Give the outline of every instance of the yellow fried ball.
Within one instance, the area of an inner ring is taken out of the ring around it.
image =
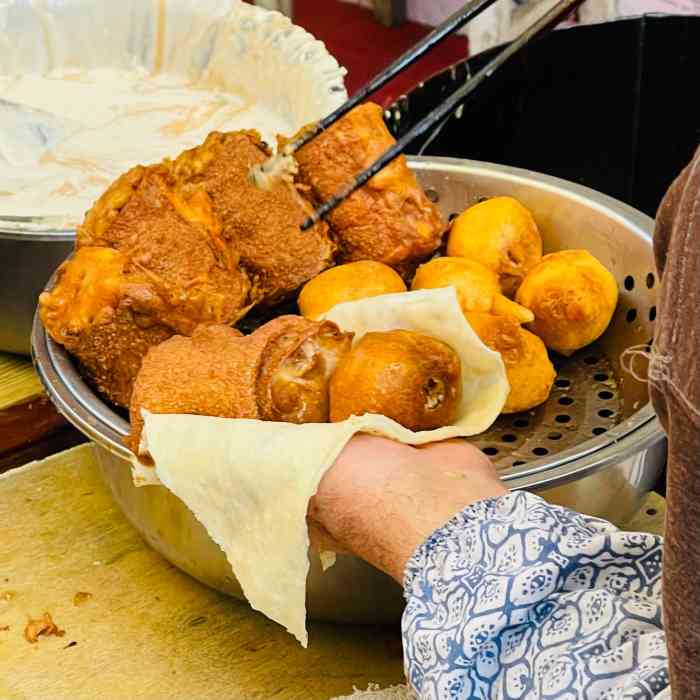
[[[403,280],[395,270],[380,262],[365,260],[341,265],[326,270],[305,284],[298,298],[298,303],[301,315],[316,321],[337,304],[385,294],[405,292],[406,286]]]
[[[618,296],[617,284],[613,276],[595,257],[585,250],[568,250],[547,255],[527,276],[518,291],[516,300],[534,312],[535,320],[528,326],[551,349],[568,356],[598,339],[608,327],[617,304]]]
[[[383,332],[371,332],[364,335],[350,352],[341,359],[330,381],[330,421],[335,422],[366,413],[385,415],[413,431],[432,430],[452,423],[457,419],[462,390],[460,358],[448,344],[430,336],[406,330],[394,330]]]
[[[549,359],[545,345],[540,338],[520,326],[516,320],[511,317],[496,316],[489,314],[471,312],[465,314],[470,324],[482,341],[490,348],[500,353],[504,363],[510,387],[510,392],[502,413],[514,413],[529,410],[545,402],[550,394],[557,373]]]
[[[501,294],[498,278],[496,274],[482,265],[466,258],[443,257],[432,260],[420,266],[417,271],[412,284],[412,290],[441,288],[452,286],[456,288],[458,299],[463,312],[475,311],[515,317],[521,323],[531,322],[535,317],[528,309],[508,299]]]
[[[529,210],[512,197],[501,196],[488,199],[465,210],[453,222],[448,239],[447,252],[449,256],[463,257],[479,262],[497,274],[504,294],[512,297],[526,275],[542,259],[542,240],[536,223]]]

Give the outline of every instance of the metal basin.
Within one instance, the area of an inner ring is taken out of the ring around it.
[[[647,397],[646,386],[621,370],[619,358],[625,348],[648,342],[653,335],[655,286],[651,238],[653,220],[626,205],[581,186],[522,170],[471,161],[415,158],[409,162],[446,217],[485,196],[511,194],[531,209],[543,234],[546,249],[587,248],[613,272],[621,291],[620,303],[610,328],[596,347],[568,360],[558,360],[558,385],[546,405],[528,413],[500,418],[492,429],[473,441],[493,457],[506,484],[513,489],[532,489],[552,501],[620,523],[634,513],[664,467],[665,439]],[[223,553],[184,504],[161,486],[134,487],[130,477],[129,454],[122,441],[130,425],[84,383],[68,353],[49,339],[37,318],[33,331],[33,348],[36,366],[48,393],[63,415],[96,443],[100,468],[120,507],[146,540],[172,563],[208,585],[239,598],[241,591]],[[317,556],[311,555],[307,600],[308,615],[314,619],[364,623],[396,621],[404,606],[399,585],[354,556],[339,556],[336,566],[322,574]]]

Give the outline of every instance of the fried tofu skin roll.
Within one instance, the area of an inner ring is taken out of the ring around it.
[[[542,260],[526,277],[518,291],[516,301],[531,309],[535,317],[528,328],[542,339],[547,347],[567,356],[592,343],[604,333],[610,323],[618,302],[618,289],[615,279],[608,269],[586,250],[566,250],[546,255]]]
[[[39,301],[39,315],[50,337],[77,357],[85,377],[96,389],[116,404],[128,407],[133,383],[147,350],[172,336],[174,329],[155,320],[149,308],[155,294],[149,277],[138,270],[129,270],[126,256],[110,248],[84,247],[58,269],[56,284],[52,290],[41,295]]]
[[[179,413],[302,423],[327,421],[329,417],[328,382],[338,363],[351,348],[352,334],[342,332],[331,322],[316,322],[288,314],[272,320],[247,337],[226,326],[199,326],[191,337],[175,336],[148,352],[135,384],[130,409],[132,433],[129,446],[137,454],[143,424],[141,408],[155,413]]]
[[[439,247],[445,226],[439,211],[426,195],[408,166],[404,156],[400,156],[327,216],[334,239],[339,247],[338,262],[348,262],[367,259],[379,261],[403,271],[413,269],[417,263],[427,258]],[[366,167],[395,143],[382,118],[382,109],[377,104],[367,103],[355,108],[331,127],[296,152],[300,181],[309,186],[318,203],[336,194]]]
[[[550,395],[556,374],[544,344],[540,338],[521,327],[517,320],[511,317],[474,312],[464,314],[470,324],[485,345],[501,354],[506,370],[510,391],[502,412],[506,414],[527,411],[545,402]]]
[[[271,153],[256,131],[239,131],[227,133],[212,132],[201,146],[184,152],[173,163],[172,170],[176,179],[188,182],[190,187],[201,187],[211,199],[214,213],[220,218],[225,243],[240,256],[241,264],[249,273],[254,284],[254,301],[272,304],[286,297],[333,263],[335,248],[329,237],[327,223],[320,222],[305,232],[299,227],[314,209],[292,183],[279,179],[264,190],[249,180],[250,169],[265,162]]]
[[[132,268],[140,270],[148,277],[157,296],[153,298],[159,320],[172,326],[175,332],[189,334],[198,323],[234,323],[248,310],[251,287],[247,273],[240,268],[238,252],[225,241],[220,220],[214,211],[211,198],[203,190],[190,190],[184,183],[173,178],[165,165],[145,167],[138,166],[119,178],[92,207],[78,231],[77,248],[100,246],[110,247],[123,253]]]

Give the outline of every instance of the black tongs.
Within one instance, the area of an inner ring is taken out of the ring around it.
[[[524,31],[518,38],[508,45],[492,60],[407,132],[390,148],[339,192],[321,204],[302,225],[302,230],[309,229],[403,152],[414,139],[440,124],[453,113],[480,84],[495,73],[504,63],[527,44],[551,30],[580,5],[585,0],[561,0]],[[332,125],[372,93],[379,89],[406,68],[411,65],[449,35],[463,26],[493,4],[496,0],[471,0],[369,82],[332,113],[307,130],[298,138],[285,147],[284,155],[289,156]]]

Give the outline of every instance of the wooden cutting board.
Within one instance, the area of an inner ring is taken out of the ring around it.
[[[386,686],[402,680],[402,651],[399,627],[381,628],[311,623],[309,648],[305,650],[279,626],[239,602],[208,589],[174,568],[145,544],[121,514],[99,476],[91,445],[83,445],[0,476],[0,631],[0,664],[0,700],[190,699],[195,700],[322,700],[351,692],[354,685],[364,689],[371,681]],[[40,637],[36,644],[27,643],[23,635],[28,618],[39,618],[47,611],[65,636]],[[73,602],[77,593],[92,594],[78,606]]]
[[[91,445],[83,445],[0,476],[0,700],[188,699],[197,700],[322,700],[351,693],[353,686],[365,688],[372,682],[384,687],[403,681],[401,640],[398,627],[364,627],[311,623],[309,648],[305,650],[279,626],[242,604],[203,586],[174,568],[146,545],[117,509],[98,473]],[[664,500],[653,493],[628,528],[659,532],[663,529]],[[24,631],[28,618],[39,618],[47,611],[65,635],[41,637],[34,645],[25,640]]]

